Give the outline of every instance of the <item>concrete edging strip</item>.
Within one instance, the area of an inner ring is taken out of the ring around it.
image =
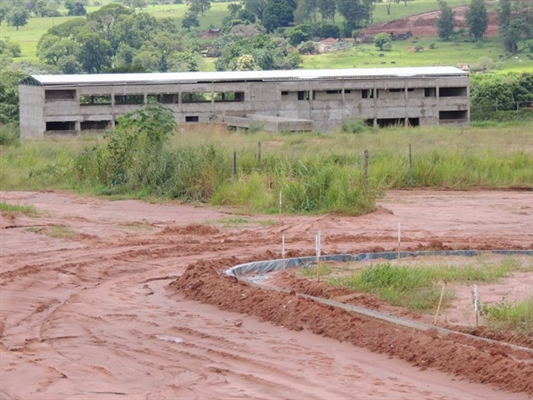
[[[335,307],[353,313],[362,315],[389,323],[421,331],[435,330],[442,334],[452,334],[492,344],[503,344],[515,350],[523,351],[533,354],[533,349],[451,330],[433,325],[414,321],[361,307],[342,303],[332,300],[308,295],[301,293],[295,293],[299,297],[311,300],[321,304]],[[247,263],[234,266],[225,271],[225,275],[234,277],[251,286],[278,292],[289,293],[289,291],[280,287],[264,285],[260,283],[266,273],[280,270],[284,268],[305,267],[316,263],[316,257],[310,256],[273,260],[269,260]],[[435,256],[474,256],[486,253],[509,255],[519,254],[533,256],[533,250],[494,250],[488,251],[466,250],[455,250],[453,251],[400,252],[400,257]],[[385,252],[383,253],[364,253],[356,255],[344,254],[321,256],[320,261],[359,261],[382,258],[391,260],[399,257],[397,252]],[[253,276],[245,277],[251,274],[262,274]]]

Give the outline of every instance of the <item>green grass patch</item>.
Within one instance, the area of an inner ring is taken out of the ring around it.
[[[206,126],[193,132],[176,133],[154,158],[139,156],[154,153],[141,141],[121,182],[109,180],[106,157],[113,155],[107,147],[107,140],[97,136],[84,136],[20,141],[20,146],[0,146],[0,189],[8,190],[62,189],[117,198],[139,198],[153,200],[173,199],[238,207],[240,212],[279,214],[279,192],[283,193],[283,213],[333,213],[359,215],[374,210],[376,197],[386,188],[409,188],[408,163],[408,146],[412,145],[412,187],[445,187],[454,189],[533,187],[533,154],[531,125],[526,123],[494,127],[432,127],[372,129],[357,134],[334,132],[328,134],[312,133],[282,134],[261,132],[251,135],[236,132],[228,133],[214,126]],[[366,191],[363,184],[364,149],[369,150],[368,186]],[[233,151],[237,151],[237,179],[233,179],[232,169]],[[261,161],[257,156],[258,142],[261,142]],[[113,163],[118,168],[125,164]]]
[[[524,301],[518,301],[513,303],[503,300],[495,304],[483,304],[481,307],[481,312],[490,328],[496,331],[512,331],[529,335],[533,335],[533,295]]]
[[[512,264],[505,262],[494,264],[468,265],[464,266],[444,265],[417,265],[413,266],[395,265],[388,262],[377,264],[358,270],[347,276],[330,276],[327,281],[332,285],[370,293],[393,305],[408,308],[412,310],[424,312],[436,309],[440,295],[440,287],[438,283],[443,281],[448,282],[468,283],[475,282],[492,282],[507,276],[512,268]],[[453,291],[445,290],[444,305],[448,304],[453,297]]]
[[[386,6],[386,2],[378,2],[374,3],[374,11],[372,20],[373,24],[378,24],[388,22],[397,19],[403,18],[428,12],[438,10],[440,5],[434,0],[418,0],[414,1],[409,1],[405,3],[401,1],[397,3],[394,1],[390,8],[390,14],[387,13]],[[447,3],[451,8],[470,4],[470,2],[465,0],[448,0]]]
[[[3,202],[0,202],[0,212],[11,213],[22,213],[28,216],[32,217],[37,215],[38,213],[35,207],[31,205],[19,205],[11,204]]]
[[[434,37],[414,37],[409,40],[401,41],[393,41],[391,51],[380,51],[372,44],[359,44],[345,51],[340,51],[316,55],[303,55],[303,69],[349,68],[377,68],[400,67],[441,66],[459,66],[467,64],[474,67],[488,57],[492,62],[492,67],[501,72],[518,71],[531,71],[532,61],[524,56],[510,57],[506,56],[501,41],[498,37],[485,38],[480,42],[451,41],[443,42]],[[417,50],[417,46],[421,46],[422,50]]]
[[[48,227],[45,231],[46,235],[54,238],[71,239],[75,238],[78,236],[78,232],[70,228],[63,225],[55,225]]]
[[[21,57],[15,60],[22,61],[39,62],[36,55],[38,40],[46,33],[49,28],[63,23],[69,20],[78,17],[70,16],[60,16],[62,17],[45,18],[33,17],[28,20],[28,24],[17,29],[4,23],[0,25],[0,39],[9,38],[14,42],[19,43],[21,47]],[[158,18],[170,18],[176,21],[177,26],[181,27],[181,22],[187,9],[186,4],[158,4],[149,6],[141,11],[152,15]],[[229,15],[227,8],[228,3],[212,3],[211,8],[203,16],[199,15],[200,29],[208,29],[211,25],[216,26],[220,26],[222,19]],[[88,13],[98,10],[100,7],[91,6],[86,8]]]
[[[318,269],[318,276],[321,277],[326,277],[332,274],[337,268],[327,264],[321,264]],[[316,278],[317,274],[317,269],[316,265],[314,266],[300,269],[300,273],[301,275],[308,278]]]

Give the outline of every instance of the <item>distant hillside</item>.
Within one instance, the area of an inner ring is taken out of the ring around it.
[[[390,21],[385,23],[370,26],[362,30],[366,34],[376,34],[382,32],[401,34],[410,31],[416,36],[436,36],[437,32],[435,24],[441,12],[437,10]],[[467,28],[465,14],[469,6],[461,6],[453,8],[457,28]],[[489,26],[484,36],[497,36],[499,25],[498,14],[492,11],[489,15]]]

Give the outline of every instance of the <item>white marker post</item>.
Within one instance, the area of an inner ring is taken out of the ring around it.
[[[320,250],[321,242],[320,231],[317,231],[316,237],[315,237],[316,257],[317,258],[316,263],[317,267],[316,268],[317,281],[319,282],[320,280],[319,276],[320,260],[321,248]]]
[[[401,226],[399,221],[397,224],[397,233],[398,247],[398,251],[397,258],[400,259],[401,243]]]
[[[282,235],[282,255],[283,269],[284,271],[286,267],[285,260],[285,238],[283,233]]]

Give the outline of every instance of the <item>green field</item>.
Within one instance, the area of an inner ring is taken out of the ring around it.
[[[422,38],[403,41],[393,41],[391,51],[379,51],[375,46],[370,44],[366,45],[362,44],[347,50],[317,55],[304,56],[303,68],[312,69],[337,68],[346,68],[389,67],[432,66],[468,64],[472,65],[477,64],[482,57],[489,58],[494,61],[504,71],[533,69],[533,61],[527,57],[521,56],[517,57],[506,57],[499,39],[491,36],[478,43],[452,42],[454,41],[444,42],[440,41],[436,38]],[[415,51],[415,46],[422,46],[424,50]],[[433,50],[430,46],[434,46]]]
[[[16,60],[20,61],[27,60],[25,61],[37,62],[36,52],[38,42],[42,35],[51,27],[77,17],[63,16],[65,17],[43,18],[30,18],[27,25],[20,27],[18,32],[15,27],[8,26],[4,22],[0,27],[0,39],[8,38],[20,44],[22,53],[21,57]],[[169,17],[175,19],[177,24],[180,25],[184,14],[187,9],[186,5],[182,4],[180,5],[157,5],[147,7],[144,11],[154,15],[158,18]],[[211,25],[215,26],[219,26],[221,20],[229,14],[227,7],[228,3],[213,3],[210,10],[203,16],[199,16],[200,26],[201,29],[208,29]],[[87,7],[88,12],[96,11],[98,7]]]
[[[304,56],[303,69],[345,68],[430,66],[447,65],[457,66],[463,64],[476,65],[482,57],[491,59],[495,67],[504,72],[529,70],[533,69],[533,61],[525,56],[511,57],[505,56],[500,39],[495,37],[485,38],[480,43],[462,42],[442,42],[437,38],[415,37],[410,40],[393,42],[392,50],[379,52],[374,45],[360,45],[348,50],[312,56]],[[22,55],[17,61],[25,61],[38,62],[36,55],[37,44],[41,36],[51,27],[62,23],[72,18],[67,16],[52,18],[31,18],[27,25],[17,30],[4,24],[0,25],[0,38],[9,38],[21,45]],[[391,6],[391,14],[387,15],[385,3],[376,3],[373,23],[380,23],[438,9],[436,0],[414,0],[405,7],[403,2]],[[179,5],[152,5],[143,10],[159,18],[168,17],[175,19],[178,26],[187,9],[185,4]],[[200,16],[200,29],[207,29],[211,26],[220,26],[221,20],[229,14],[227,9],[228,3],[213,3],[211,8],[204,16]],[[202,70],[213,71],[215,59],[205,59],[201,66]],[[468,0],[449,0],[449,5],[453,7],[468,4]],[[95,12],[99,7],[87,6],[87,12]],[[415,51],[416,46],[422,46],[423,50]]]

